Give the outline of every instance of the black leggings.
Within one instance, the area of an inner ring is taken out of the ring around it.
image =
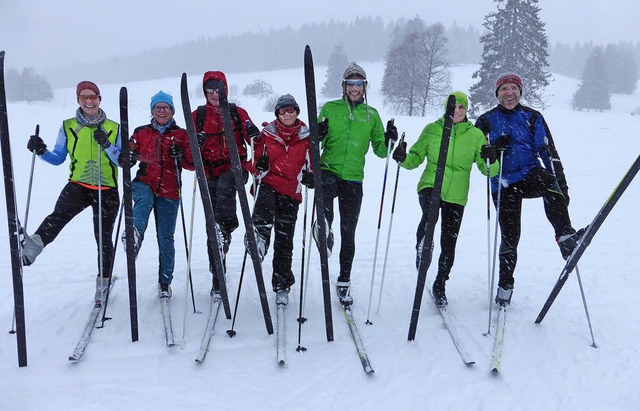
[[[255,205],[252,219],[254,226],[265,243],[266,249],[268,249],[270,242],[272,228],[275,236],[274,242],[273,269],[273,273],[286,274],[292,272],[293,241],[299,205],[297,200],[283,194],[276,193],[272,187],[262,182]]]
[[[329,171],[322,170],[323,198],[327,222],[330,228],[334,219],[334,211],[333,206],[334,200],[337,196],[340,216],[340,233],[341,237],[340,260],[340,272],[338,281],[350,281],[350,277],[353,261],[355,254],[355,232],[361,208],[363,193],[361,182],[342,180]]]
[[[500,276],[498,286],[505,288],[513,288],[514,282],[514,273],[517,260],[517,248],[521,233],[521,211],[523,198],[543,198],[545,212],[548,220],[552,225],[555,231],[555,238],[575,232],[572,228],[567,206],[563,195],[553,190],[555,180],[552,174],[544,168],[534,168],[525,179],[510,186],[501,188],[500,195],[499,223],[501,232],[501,240],[499,257],[500,261]],[[492,197],[497,206],[498,192],[493,192]]]
[[[52,242],[66,225],[77,215],[91,205],[93,212],[94,236],[99,249],[100,240],[99,227],[98,190],[90,189],[70,181],[62,190],[55,205],[53,212],[45,218],[35,233],[40,236],[45,246]],[[113,261],[113,247],[112,236],[113,228],[117,215],[120,201],[117,189],[112,188],[101,191],[102,214],[103,277],[110,277]]]
[[[455,259],[455,250],[459,231],[464,211],[464,206],[457,204],[440,201],[440,212],[442,216],[440,244],[441,250],[438,267],[437,280],[443,282],[447,280]],[[417,262],[422,252],[420,245],[425,235],[431,200],[432,188],[425,188],[419,192],[418,197],[422,212],[422,217],[418,227],[416,236]],[[437,223],[438,214],[436,214],[436,221]]]

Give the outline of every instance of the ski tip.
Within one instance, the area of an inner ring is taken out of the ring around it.
[[[493,368],[492,367],[491,372],[492,375],[497,377],[500,376],[500,372],[497,368]]]
[[[310,52],[311,50],[309,45],[307,44],[305,47],[305,52]],[[3,54],[5,53],[3,52],[2,52]]]
[[[79,358],[78,358],[74,356],[69,356],[68,359],[69,361],[74,363],[78,362]]]
[[[467,367],[473,367],[471,366],[475,365],[475,361],[465,361],[465,365],[469,366]]]
[[[369,375],[373,375],[375,372],[375,370],[373,368],[369,367],[364,371]]]
[[[279,360],[278,363],[279,366],[283,367],[285,364],[285,360]]]

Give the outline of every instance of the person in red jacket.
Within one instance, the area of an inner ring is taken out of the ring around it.
[[[273,263],[272,285],[279,304],[287,304],[290,287],[296,282],[292,269],[293,241],[299,205],[302,201],[302,184],[313,189],[313,177],[309,169],[309,154],[310,141],[308,128],[298,117],[300,109],[294,97],[287,93],[278,99],[275,108],[276,119],[267,125],[255,142],[255,152],[258,157],[255,167],[249,166],[258,181],[254,210],[252,220],[257,233],[258,248],[263,258],[269,246],[272,228],[275,233]]]
[[[228,87],[226,77],[222,71],[207,71],[203,77],[203,90],[207,100],[206,105],[198,107],[192,114],[197,134],[204,165],[206,177],[216,221],[223,241],[223,252],[227,253],[231,240],[231,234],[239,225],[236,210],[236,189],[230,156],[224,131],[219,102],[219,91],[223,91],[228,97]],[[241,162],[244,168],[245,182],[248,178],[247,163],[247,143],[250,143],[250,139],[258,136],[260,132],[244,109],[234,104],[230,104],[230,113],[232,118],[233,130]],[[207,249],[209,253],[209,268],[213,275],[213,292],[218,289],[217,278],[214,268],[213,258],[211,254],[210,239],[207,239]]]
[[[173,276],[175,257],[174,235],[180,198],[181,169],[194,170],[193,162],[186,131],[178,126],[173,117],[175,111],[172,96],[160,91],[152,97],[150,106],[152,117],[151,122],[147,125],[136,128],[130,139],[131,166],[139,161],[139,169],[132,183],[133,213],[136,240],[135,249],[137,254],[147,228],[150,212],[154,211],[159,252],[159,273],[158,281],[160,298],[170,298],[172,293],[170,286]]]

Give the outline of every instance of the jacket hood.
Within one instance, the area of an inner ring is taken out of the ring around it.
[[[204,84],[209,80],[216,80],[221,81],[224,83],[227,96],[229,95],[229,92],[228,85],[226,77],[224,73],[220,71],[206,71],[203,77],[202,85],[203,89],[203,93],[206,95]]]

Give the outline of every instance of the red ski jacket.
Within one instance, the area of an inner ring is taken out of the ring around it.
[[[218,176],[231,168],[231,163],[221,115],[220,108],[212,105],[207,101],[206,105],[198,107],[192,114],[197,133],[204,131],[206,134],[204,143],[200,150],[202,155],[205,170],[207,179]],[[234,135],[242,165],[246,168],[247,154],[246,143],[250,143],[246,130],[246,121],[252,122],[247,112],[234,104],[230,104],[230,112],[232,119]],[[212,79],[222,81],[228,90],[225,74],[219,71],[209,71],[204,74],[203,81],[203,92],[205,83]]]
[[[139,168],[134,181],[141,181],[147,184],[158,197],[174,199],[179,199],[177,173],[175,159],[169,156],[169,147],[174,143],[184,151],[184,158],[180,164],[183,169],[194,170],[192,154],[189,145],[187,132],[173,123],[162,134],[150,124],[136,128],[130,139],[130,149],[138,154]]]
[[[269,159],[269,169],[261,181],[272,187],[276,192],[291,197],[302,203],[302,187],[300,182],[303,168],[308,160],[311,168],[309,151],[310,147],[310,140],[308,127],[298,119],[293,127],[285,127],[277,118],[266,126],[254,143],[256,160],[266,152]],[[260,174],[250,163],[247,168],[256,176]]]

